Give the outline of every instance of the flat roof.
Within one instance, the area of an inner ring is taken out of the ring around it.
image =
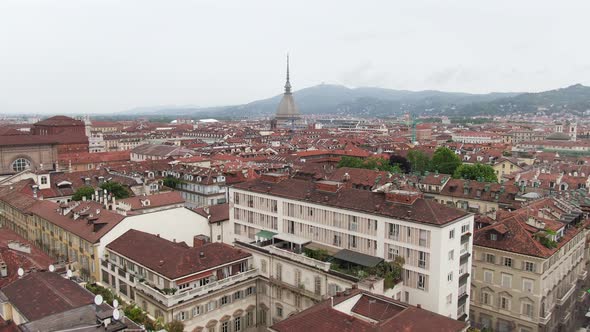
[[[289,242],[300,245],[302,245],[312,242],[309,239],[296,236],[292,234],[285,233],[281,233],[274,236],[274,239],[277,239]]]
[[[337,253],[341,249],[336,248],[312,241],[312,242],[306,245],[305,247],[314,250],[325,250],[332,256]]]

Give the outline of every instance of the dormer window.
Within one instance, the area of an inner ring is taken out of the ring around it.
[[[497,241],[497,234],[495,233],[490,233],[490,240],[495,241]]]

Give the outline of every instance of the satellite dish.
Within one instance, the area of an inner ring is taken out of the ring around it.
[[[119,306],[118,300],[114,299],[113,302],[113,307],[116,308]]]
[[[72,271],[68,269],[67,272],[67,277],[70,278],[74,275],[73,274]]]
[[[120,319],[120,313],[118,309],[114,309],[113,312],[113,319],[118,320]]]
[[[103,299],[102,295],[98,294],[97,294],[94,299],[94,303],[97,305],[101,305],[103,303]]]
[[[22,268],[18,268],[17,273],[19,277],[22,277],[24,274],[24,270]]]
[[[55,267],[52,263],[50,266],[49,264],[49,270],[50,272],[54,272],[55,271]]]

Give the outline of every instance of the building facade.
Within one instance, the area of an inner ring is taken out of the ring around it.
[[[465,212],[450,208],[405,192],[380,193],[346,188],[333,181],[321,181],[313,183],[306,180],[288,179],[278,174],[267,175],[260,180],[239,185],[230,189],[230,233],[224,238],[246,242],[253,241],[259,231],[268,231],[280,234],[291,234],[337,250],[346,249],[391,261],[400,256],[405,259],[401,300],[413,304],[421,304],[424,308],[450,317],[466,319],[469,309],[469,272],[471,268],[471,232],[473,225],[473,216]]]

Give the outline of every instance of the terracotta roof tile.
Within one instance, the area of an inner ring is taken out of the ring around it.
[[[213,243],[207,243],[200,247],[189,247],[183,243],[175,243],[155,235],[131,229],[116,239],[106,247],[170,279],[175,279],[215,267],[221,265],[248,258],[252,255],[225,244],[217,242]],[[205,256],[200,256],[201,251]]]
[[[93,295],[77,284],[55,273],[47,272],[37,272],[28,274],[2,289],[2,293],[4,293],[9,300],[27,320],[32,321],[54,314],[66,311],[93,303]]]

